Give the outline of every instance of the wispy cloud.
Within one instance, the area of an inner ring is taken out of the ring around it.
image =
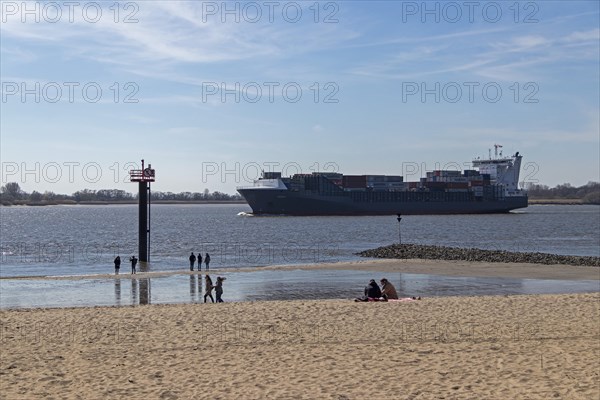
[[[300,54],[329,49],[355,36],[353,31],[323,24],[314,24],[308,29],[298,24],[280,24],[265,22],[257,24],[247,23],[222,23],[217,17],[203,21],[200,10],[201,4],[193,2],[174,2],[159,1],[140,3],[139,13],[135,16],[139,23],[116,23],[110,18],[104,18],[93,24],[78,20],[73,23],[62,22],[55,24],[26,24],[13,20],[3,25],[3,34],[13,39],[30,43],[43,42],[53,47],[57,54],[63,53],[73,57],[109,65],[120,70],[127,68],[131,71],[154,71],[154,77],[167,77],[178,72],[177,68],[193,65],[217,64],[225,62],[252,60],[261,61],[267,58],[294,58]]]
[[[455,73],[469,74],[471,79],[477,76],[498,81],[536,80],[541,77],[534,67],[541,65],[550,65],[579,59],[591,61],[597,60],[598,56],[597,50],[600,33],[598,29],[564,33],[560,31],[521,35],[517,32],[508,36],[501,28],[484,31],[478,31],[478,35],[487,36],[487,40],[478,40],[476,47],[468,40],[456,42],[456,38],[472,36],[466,31],[465,35],[451,34],[420,38],[398,39],[396,43],[429,41],[436,37],[436,46],[399,47],[389,52],[385,57],[348,70],[351,74],[383,79],[404,80],[410,79],[453,78]]]

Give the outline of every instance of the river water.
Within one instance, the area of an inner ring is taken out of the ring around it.
[[[353,253],[398,241],[401,233],[402,242],[517,251],[534,251],[570,255],[600,256],[600,206],[532,206],[523,211],[494,215],[406,216],[401,220],[401,232],[395,216],[361,217],[249,217],[250,209],[244,205],[153,205],[152,210],[151,263],[139,266],[142,271],[171,271],[162,276],[130,275],[127,260],[130,255],[137,254],[137,207],[133,205],[118,206],[90,206],[0,207],[1,260],[0,267],[0,308],[97,306],[203,302],[203,275],[183,273],[189,270],[188,257],[191,251],[211,254],[211,273],[226,276],[224,301],[253,301],[257,300],[353,298],[362,294],[362,289],[368,280],[381,278],[381,274],[367,271],[313,270],[290,269],[243,272],[233,269],[239,267],[344,261],[360,259]],[[499,295],[516,294],[592,292],[599,290],[598,281],[576,281],[463,277],[395,273],[386,275],[396,286],[401,296]],[[113,273],[113,259],[118,253],[123,260],[120,276],[108,278],[94,275]]]
[[[399,226],[395,216],[335,217],[267,217],[249,216],[250,208],[245,205],[153,205],[151,217],[151,261],[148,268],[153,271],[188,270],[188,257],[191,251],[211,254],[212,269],[236,267],[344,261],[358,259],[354,252],[390,244],[399,240]],[[137,206],[133,205],[90,206],[0,207],[0,228],[1,248],[0,277],[82,275],[107,273],[113,271],[113,259],[118,253],[123,260],[121,271],[128,272],[128,257],[137,253]],[[600,206],[554,205],[535,205],[522,210],[505,214],[477,215],[405,216],[401,220],[400,233],[404,243],[428,244],[575,255],[600,256]]]

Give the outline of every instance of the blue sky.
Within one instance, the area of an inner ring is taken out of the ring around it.
[[[600,179],[599,6],[598,1],[474,2],[272,2],[175,2],[171,1],[40,3],[2,1],[1,44],[1,139],[2,183],[17,181],[25,189],[69,193],[82,189],[119,188],[134,191],[136,187],[127,182],[126,171],[143,157],[157,169],[156,191],[201,191],[206,188],[231,193],[257,176],[258,169],[282,169],[288,173],[333,170],[349,174],[402,174],[412,181],[434,168],[466,166],[473,157],[486,155],[495,142],[503,146],[504,155],[518,151],[524,156],[521,180],[552,185],[567,182],[577,185]]]

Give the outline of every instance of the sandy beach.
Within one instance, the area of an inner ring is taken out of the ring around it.
[[[2,353],[0,360],[0,399],[363,399],[368,397],[402,399],[591,399],[600,396],[600,293],[585,294],[447,297],[431,297],[416,301],[381,303],[358,303],[348,300],[315,300],[269,301],[214,304],[193,304],[5,310],[0,311]],[[390,260],[367,260],[356,262],[301,266],[307,268],[448,274],[456,276],[492,276],[558,279],[598,279],[598,268],[583,267]],[[267,269],[291,268],[278,265]]]
[[[600,369],[596,360],[600,357],[600,295],[590,294],[426,298],[420,301],[389,303],[357,303],[345,300],[248,302],[244,303],[164,305],[120,307],[6,310],[0,312],[2,350],[0,362],[1,399],[106,399],[360,399],[370,396],[400,399],[472,399],[476,398],[581,399],[597,398],[600,392]]]
[[[593,399],[599,395],[599,294],[428,298],[419,301],[394,303],[356,303],[349,301],[299,301],[94,308],[2,311],[1,399],[14,399],[363,399],[368,396],[399,399],[549,399]]]

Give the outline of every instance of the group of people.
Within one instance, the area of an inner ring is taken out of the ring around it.
[[[132,255],[129,260],[131,263],[131,274],[136,274],[136,267],[138,260],[135,256],[136,255]],[[120,270],[121,261],[120,256],[116,256],[114,260],[115,270],[115,274],[118,275]]]
[[[212,295],[213,288],[215,290],[216,298],[216,302],[221,303],[223,302],[222,298],[223,290],[223,281],[227,278],[218,276],[214,285],[210,275],[207,274],[205,277],[205,286],[204,303],[208,302],[206,301],[208,296],[214,304],[215,300]]]
[[[365,287],[363,296],[354,300],[356,301],[379,301],[398,300],[399,298],[396,290],[393,284],[385,278],[380,279],[381,289],[374,279],[371,279],[366,287]],[[420,300],[420,296],[418,299]]]
[[[218,276],[214,285],[212,279],[208,274],[205,277],[205,287],[204,302],[206,303],[209,297],[214,304],[215,300],[212,294],[214,289],[216,296],[216,302],[221,303],[223,302],[222,298],[223,290],[223,281],[227,278]],[[198,271],[201,271],[201,266],[203,258],[199,253],[197,259],[193,251],[189,257],[190,263],[190,269],[192,272],[196,259],[198,263]],[[136,275],[136,267],[138,260],[133,254],[129,260],[131,263],[131,273]],[[115,270],[115,274],[118,275],[119,273],[121,262],[120,256],[116,256],[114,260]],[[206,270],[209,270],[210,256],[207,252],[204,258]]]
[[[194,271],[194,266],[197,260],[198,270],[199,272],[203,261],[203,257],[199,252],[197,258],[193,251],[191,254],[189,257],[190,267],[190,271]],[[209,270],[210,258],[210,257],[209,253],[206,253],[204,258],[204,262],[206,266],[206,270]]]
[[[194,271],[194,266],[197,260],[198,270],[200,272],[203,259],[202,255],[199,253],[197,257],[192,252],[189,258],[190,264],[190,271]],[[136,274],[136,268],[138,260],[134,255],[129,258],[129,260],[131,263],[131,274]],[[118,275],[120,270],[121,260],[120,256],[116,256],[114,260],[115,274]],[[204,262],[206,266],[206,270],[209,270],[210,261],[210,257],[209,253],[205,253]]]

